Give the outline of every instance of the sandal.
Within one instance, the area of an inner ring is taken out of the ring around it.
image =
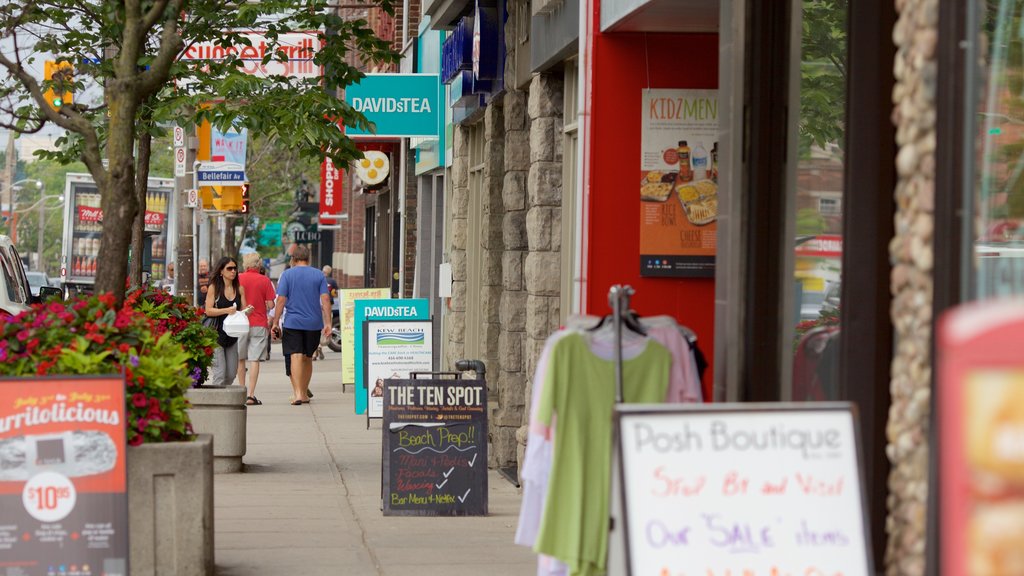
[[[304,402],[300,400],[295,400],[291,402],[291,405],[303,405]]]
[[[252,406],[255,405],[262,405],[263,403],[254,396],[248,396],[246,400],[246,405]]]

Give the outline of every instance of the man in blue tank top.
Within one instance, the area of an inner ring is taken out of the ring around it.
[[[309,247],[297,244],[292,257],[292,267],[283,272],[278,282],[272,331],[280,334],[282,309],[287,312],[283,324],[282,351],[291,361],[291,380],[294,395],[291,403],[296,406],[309,402],[308,390],[312,368],[312,358],[322,339],[330,337],[331,325],[331,311],[328,286],[323,273],[309,265]]]

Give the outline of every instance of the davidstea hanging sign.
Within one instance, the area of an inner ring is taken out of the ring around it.
[[[439,77],[435,74],[368,74],[357,83],[346,88],[346,102],[366,117],[375,129],[367,131],[356,128],[346,128],[346,135],[353,136],[389,137],[437,137],[440,110],[439,93]]]

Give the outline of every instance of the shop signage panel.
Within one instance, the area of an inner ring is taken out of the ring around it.
[[[842,574],[846,576],[874,575],[857,425],[852,403],[804,403],[800,404],[741,404],[692,407],[619,405],[616,418],[628,574]]]
[[[325,157],[321,166],[321,176],[319,218],[322,224],[332,223],[341,216],[343,208],[343,179],[344,171],[336,167],[330,157]]]
[[[496,79],[501,68],[498,61],[500,34],[500,22],[497,8],[484,6],[477,0],[473,29],[472,48],[472,66],[473,76],[476,81]]]
[[[457,379],[393,379],[386,382],[383,406],[384,414],[382,450],[382,494],[384,515],[447,516],[478,516],[488,514],[487,433],[487,389],[484,381]]]
[[[363,385],[369,391],[367,415],[367,428],[371,418],[383,418],[383,399],[385,391],[384,380],[409,378],[411,373],[420,372],[429,372],[433,370],[432,321],[402,321],[369,321],[364,324],[364,351],[365,381]]]
[[[937,338],[937,406],[938,438],[931,438],[929,444],[939,451],[939,467],[931,480],[931,486],[939,485],[939,543],[931,542],[940,552],[940,562],[944,574],[1015,574],[1024,563],[1024,516],[1020,512],[1024,504],[1024,363],[1020,343],[1024,335],[1024,305],[1018,300],[997,300],[961,305],[940,317]]]
[[[250,31],[241,35],[249,42],[231,46],[222,46],[213,41],[195,43],[186,48],[179,58],[184,61],[211,60],[222,61],[233,55],[240,59],[242,72],[259,77],[278,75],[293,78],[318,78],[322,76],[322,68],[314,63],[315,54],[323,45],[317,32],[289,32],[278,34],[277,54],[272,54],[265,33],[261,31]],[[283,61],[276,56],[285,56]]]
[[[641,154],[638,178],[640,213],[640,271],[642,276],[667,277],[714,277],[717,242],[718,198],[717,156],[718,126],[718,90],[643,89],[641,101]]]
[[[342,352],[342,385],[355,384],[355,350],[354,345],[355,307],[356,301],[363,299],[387,299],[390,295],[390,288],[356,288],[352,289],[338,289]]]
[[[0,571],[9,574],[41,575],[67,572],[63,567],[87,567],[85,574],[128,575],[128,533],[124,380],[121,376],[0,379],[0,480],[0,509],[4,518],[0,525]]]
[[[367,410],[369,391],[366,386],[365,361],[364,323],[373,320],[430,320],[429,299],[363,299],[355,301],[354,314],[353,333],[358,336],[354,338],[354,350],[355,366],[354,370],[355,394],[355,414],[364,414]]]
[[[357,83],[346,88],[345,101],[364,116],[374,125],[375,130],[367,131],[356,128],[346,128],[346,134],[350,136],[388,137],[392,138],[407,137],[438,136],[438,120],[441,109],[438,97],[439,79],[436,74],[368,74]]]
[[[445,40],[442,46],[441,78],[443,83],[448,84],[462,71],[471,71],[473,67],[472,52],[473,47],[472,28],[472,17],[463,17]]]

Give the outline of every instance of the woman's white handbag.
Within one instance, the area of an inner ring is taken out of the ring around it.
[[[250,326],[248,318],[243,312],[234,312],[226,317],[223,324],[223,331],[229,336],[237,338],[248,334]]]

